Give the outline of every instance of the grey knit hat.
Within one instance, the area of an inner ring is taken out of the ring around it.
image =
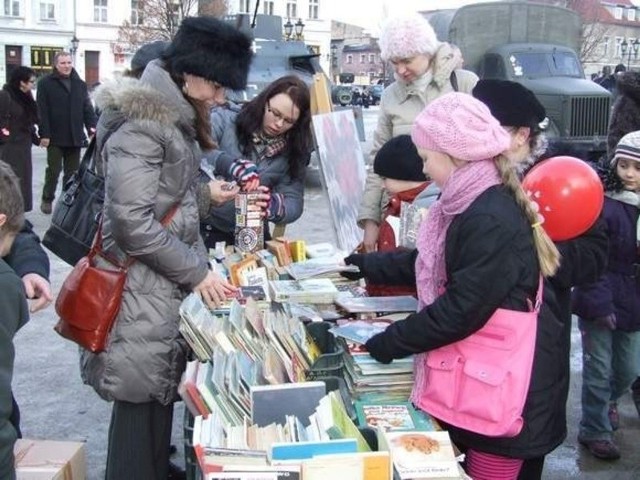
[[[153,41],[155,42],[147,43],[139,48],[134,55],[131,61],[131,71],[143,71],[149,62],[158,58],[159,58],[169,43],[165,41]]]
[[[616,147],[611,163],[615,164],[619,158],[624,158],[640,162],[640,130],[638,130],[627,134],[621,138]]]

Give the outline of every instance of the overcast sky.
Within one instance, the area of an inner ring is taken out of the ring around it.
[[[468,4],[485,2],[490,0],[327,0],[327,5],[329,9],[328,16],[331,19],[362,26],[369,29],[376,34],[382,19],[388,16],[413,11],[452,8]]]

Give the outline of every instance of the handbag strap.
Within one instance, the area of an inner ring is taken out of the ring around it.
[[[99,255],[105,258],[120,270],[127,270],[136,260],[130,256],[127,256],[127,260],[122,264],[105,253],[102,249],[102,228],[104,215],[100,215],[100,218],[96,236],[93,244],[88,256],[93,257]],[[175,203],[163,217],[160,222],[163,227],[167,227],[178,210],[180,202]]]

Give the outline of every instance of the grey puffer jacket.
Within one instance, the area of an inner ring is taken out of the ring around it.
[[[122,259],[128,254],[134,261],[129,269],[121,308],[108,341],[106,352],[95,355],[84,350],[81,354],[81,369],[84,382],[91,385],[102,398],[137,403],[156,401],[166,405],[175,400],[180,377],[184,369],[187,347],[178,330],[179,305],[188,292],[205,278],[208,270],[207,258],[199,233],[199,219],[195,195],[200,152],[195,139],[195,112],[158,61],[149,65],[140,81],[128,79],[103,85],[96,94],[96,103],[102,112],[97,133],[98,166],[106,174],[106,185],[103,230],[105,249],[113,256]],[[163,227],[160,221],[176,204],[178,208],[167,226]]]
[[[247,156],[241,153],[236,132],[236,125],[235,121],[240,109],[239,105],[231,104],[224,107],[213,108],[211,117],[212,135],[219,148],[207,154],[205,161],[209,169],[213,170],[216,175],[221,176],[228,180],[232,180],[229,170],[233,161],[239,158],[256,161],[257,155],[254,150],[251,155]],[[276,222],[287,224],[294,222],[302,215],[304,203],[304,174],[294,179],[289,172],[289,159],[282,153],[257,163],[257,167],[261,185],[269,187],[272,193],[281,193],[284,197],[284,214],[282,218],[278,218]],[[235,228],[235,202],[228,202],[210,209],[209,216],[203,221],[222,231],[232,233]],[[308,158],[296,159],[304,165],[308,164]]]
[[[388,140],[399,135],[410,134],[413,123],[418,114],[433,100],[447,93],[454,91],[451,81],[451,75],[454,70],[457,83],[457,91],[470,94],[479,79],[473,72],[456,68],[461,64],[460,52],[447,43],[441,43],[434,56],[432,71],[432,80],[427,86],[424,92],[414,92],[410,86],[398,80],[387,87],[382,94],[377,126],[374,132],[373,147],[370,154],[372,161],[378,151]],[[389,200],[383,194],[382,179],[371,170],[367,176],[364,193],[358,215],[358,224],[363,228],[365,220],[372,220],[380,224],[382,214],[382,208]]]

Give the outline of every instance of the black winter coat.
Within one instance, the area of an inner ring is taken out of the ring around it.
[[[617,321],[616,329],[629,332],[640,330],[640,286],[637,279],[639,258],[638,258],[636,226],[640,215],[640,210],[635,206],[605,197],[603,213],[606,224],[606,233],[609,238],[610,245],[607,271],[595,282],[575,288],[573,292],[573,309],[574,313],[584,319],[591,319],[615,313]]]
[[[640,72],[628,71],[619,75],[617,79],[617,89],[618,95],[615,101],[610,120],[607,142],[607,158],[610,160],[613,156],[618,142],[626,134],[640,129]]]
[[[384,349],[394,358],[401,358],[416,353],[428,351],[464,338],[481,328],[498,307],[522,311],[527,310],[527,301],[535,298],[539,275],[539,268],[530,225],[510,192],[502,186],[490,188],[474,201],[468,209],[453,220],[446,236],[445,258],[448,281],[445,292],[432,304],[387,328],[383,336]],[[462,448],[472,448],[494,454],[526,459],[540,457],[555,449],[566,437],[565,413],[565,395],[568,376],[563,366],[563,359],[567,354],[563,342],[563,324],[554,313],[558,311],[553,291],[547,288],[538,321],[535,355],[530,387],[523,414],[525,422],[522,432],[514,438],[491,438],[451,426],[447,426],[453,440]],[[414,267],[416,251],[374,255],[367,259],[364,269],[370,279],[381,277],[393,283],[407,284]],[[395,277],[390,279],[383,271]]]
[[[13,269],[20,278],[29,273],[35,273],[46,279],[49,279],[50,269],[50,264],[48,256],[41,245],[39,237],[33,231],[33,225],[26,219],[22,228],[16,237],[11,249],[8,255],[4,259]]]
[[[86,141],[84,127],[88,131],[96,127],[97,119],[89,97],[86,84],[78,75],[74,68],[71,73],[70,78],[71,89],[67,89],[58,73],[54,72],[44,77],[38,82],[37,95],[37,101],[40,121],[39,126],[39,137],[50,139],[50,145],[62,147],[82,147]]]

